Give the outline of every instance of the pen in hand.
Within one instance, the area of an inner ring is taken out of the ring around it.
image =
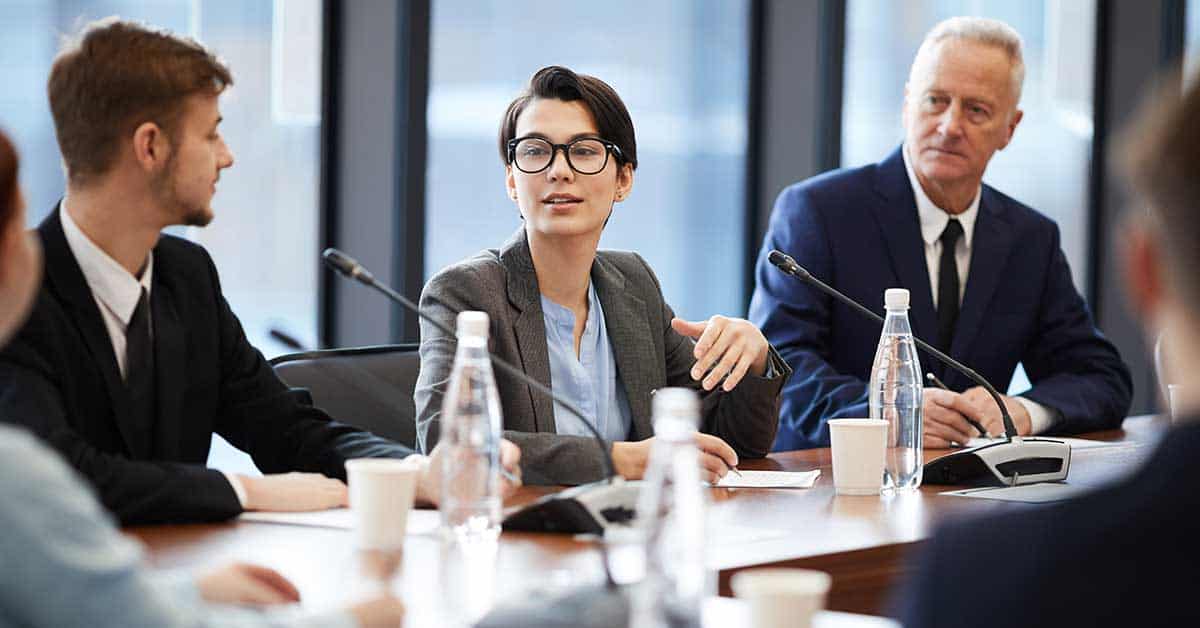
[[[968,423],[978,431],[981,437],[987,438],[991,438],[991,437],[979,422],[973,418],[964,416]],[[950,390],[938,377],[931,372],[926,374],[926,378],[937,387],[948,391]]]
[[[727,468],[727,469],[735,474],[739,477],[742,477],[742,475],[736,466],[730,465],[727,461],[722,460]]]
[[[522,484],[521,480],[512,472],[505,467],[501,466],[500,471],[501,476],[510,483],[518,486]]]

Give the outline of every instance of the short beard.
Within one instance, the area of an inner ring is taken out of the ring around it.
[[[179,199],[175,185],[175,163],[174,154],[171,155],[163,172],[158,175],[152,183],[153,190],[163,207],[174,215],[183,214],[174,224],[179,224],[191,227],[204,227],[211,223],[213,216],[212,212],[206,207],[194,206],[188,206]],[[177,214],[176,210],[180,210]]]
[[[183,225],[191,227],[205,227],[209,225],[213,218],[213,214],[206,208],[189,208],[184,215],[182,222]]]

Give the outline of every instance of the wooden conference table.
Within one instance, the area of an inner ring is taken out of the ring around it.
[[[720,594],[730,596],[729,579],[739,570],[764,565],[815,568],[833,575],[829,609],[875,615],[884,614],[892,587],[908,570],[906,559],[932,532],[937,523],[952,517],[1028,505],[939,495],[949,487],[924,486],[915,493],[884,496],[852,497],[834,495],[829,449],[817,449],[773,454],[767,459],[742,463],[744,469],[800,470],[821,469],[822,475],[812,489],[710,489],[710,532],[714,537],[709,557],[710,566],[718,570]],[[449,556],[435,534],[410,534],[395,586],[409,607],[409,626],[432,624],[447,611],[489,600],[539,599],[602,580],[601,558],[592,539],[560,535],[504,532],[495,553],[473,557]],[[224,524],[129,527],[125,531],[147,545],[151,562],[159,567],[201,569],[235,560],[256,562],[276,568],[299,585],[306,608],[321,609],[343,605],[370,587],[346,529],[242,522]],[[1154,416],[1127,418],[1122,429],[1088,434],[1087,438],[1121,443],[1116,446],[1073,451],[1069,483],[1090,486],[1130,471],[1145,457],[1167,425]],[[529,501],[551,490],[543,487],[524,487],[510,503]],[[742,610],[720,602],[705,611],[713,617],[737,615]],[[827,627],[860,625],[834,614],[821,623]],[[620,546],[612,548],[610,563],[618,568],[623,556]],[[434,514],[427,511],[409,522],[429,521]],[[927,461],[946,452],[926,451]]]

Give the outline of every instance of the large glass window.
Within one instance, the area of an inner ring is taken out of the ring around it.
[[[1188,0],[1186,7],[1186,45],[1185,60],[1186,76],[1192,77],[1200,66],[1200,0]]]
[[[1004,20],[1023,37],[1026,72],[1021,104],[1024,116],[1010,145],[991,159],[984,182],[1055,219],[1062,233],[1062,244],[1070,263],[1077,288],[1085,287],[1087,275],[1088,182],[1093,120],[1092,90],[1095,46],[1094,37],[1096,8],[1094,0],[1059,2],[1052,0],[909,0],[905,2],[879,2],[871,0],[849,0],[847,10],[842,141],[842,165],[855,166],[879,161],[903,140],[900,107],[911,62],[925,34],[939,21],[957,15],[976,15]]]
[[[639,165],[631,198],[617,205],[600,247],[638,250],[661,278],[666,297],[681,316],[698,318],[717,313],[743,315],[745,250],[744,172],[747,83],[747,3],[712,0],[620,0],[598,3],[567,3],[542,0],[513,3],[498,0],[438,0],[433,3],[427,190],[426,275],[485,248],[497,248],[521,224],[516,206],[506,196],[496,137],[504,109],[538,68],[555,63],[599,77],[613,85],[629,107],[637,133]]]
[[[30,220],[36,224],[47,215],[64,191],[64,180],[45,92],[46,80],[61,37],[93,19],[115,14],[196,37],[215,51],[232,68],[235,84],[222,98],[223,133],[235,156],[235,166],[222,174],[214,204],[217,219],[206,229],[174,230],[205,245],[218,266],[226,296],[253,343],[270,356],[286,350],[268,336],[271,326],[280,327],[311,347],[317,344],[316,304],[321,51],[321,0],[277,0],[273,2],[244,2],[240,0],[159,0],[152,3],[130,0],[6,0],[0,4],[0,71],[5,87],[0,93],[0,124],[14,137],[23,156],[22,180],[30,206]]]

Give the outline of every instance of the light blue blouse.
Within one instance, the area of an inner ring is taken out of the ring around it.
[[[628,440],[632,423],[631,412],[624,386],[621,382],[605,324],[602,307],[593,286],[589,283],[588,294],[589,309],[578,356],[574,348],[575,315],[571,310],[554,302],[542,295],[541,300],[544,318],[553,392],[572,401],[606,440],[615,441]],[[555,401],[553,409],[557,434],[590,436],[590,432],[567,410]]]

